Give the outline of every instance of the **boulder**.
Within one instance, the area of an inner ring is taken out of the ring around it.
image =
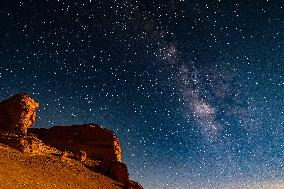
[[[36,111],[39,107],[39,104],[36,102],[25,93],[21,93],[14,96],[7,100],[0,102],[0,129],[3,130],[7,130],[12,131],[20,135],[26,136],[27,130],[27,128],[33,126],[36,120]]]

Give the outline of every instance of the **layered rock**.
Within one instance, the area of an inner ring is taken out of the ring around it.
[[[100,172],[121,183],[126,186],[128,185],[129,181],[128,170],[126,165],[121,162],[122,153],[119,141],[112,131],[106,129],[96,124],[87,124],[83,125],[63,126],[58,126],[52,127],[48,129],[43,129],[33,128],[29,129],[29,133],[35,134],[42,140],[46,143],[62,151],[67,151],[71,152],[81,161],[87,158],[95,160],[99,160],[101,163],[99,167]]]
[[[110,166],[110,171],[108,176],[113,179],[125,185],[126,187],[129,181],[129,177],[128,170],[127,166],[123,163],[118,161],[113,161],[111,167]]]
[[[127,188],[130,189],[143,189],[143,187],[137,182],[133,180],[129,179],[129,180]]]
[[[59,150],[63,152],[59,157],[66,158],[69,152],[75,155],[76,159],[82,162],[89,160],[97,161],[101,163],[98,167],[100,172],[113,179],[121,183],[128,189],[143,189],[141,185],[129,179],[127,166],[121,162],[122,158],[122,152],[119,140],[112,131],[104,128],[97,124],[91,124],[67,126],[56,126],[48,129],[38,128],[29,128],[36,122],[36,111],[39,107],[39,104],[37,103],[25,93],[20,93],[7,100],[0,102],[0,131],[6,131],[4,132],[0,132],[0,142],[6,144],[23,152],[30,153],[44,153],[51,150],[55,151]]]
[[[7,100],[0,102],[0,129],[3,130],[7,130],[15,132],[18,134],[22,135],[26,135],[27,131],[27,128],[33,126],[36,120],[36,111],[39,107],[39,104],[36,102],[25,93],[21,93],[14,96]]]
[[[101,163],[99,169],[100,167],[100,171],[105,175],[107,175],[111,178],[127,186],[129,182],[129,177],[128,170],[127,166],[123,163],[119,161],[112,160],[105,158]]]
[[[107,158],[113,161],[121,161],[122,153],[119,141],[112,131],[103,128],[99,125],[95,124],[87,124],[85,125],[61,126],[52,127],[49,129],[37,129],[35,128],[29,129],[29,132],[38,135],[40,139],[41,139],[48,144],[57,148],[63,151],[70,151],[76,154],[82,153],[83,150],[86,154],[87,158],[99,160],[103,160]]]

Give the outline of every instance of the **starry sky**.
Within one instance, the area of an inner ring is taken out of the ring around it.
[[[40,0],[7,1],[1,0],[0,5],[0,98],[5,99],[19,92],[26,92],[40,104],[36,126],[46,128],[56,125],[67,125],[89,123],[98,123],[114,131],[121,141],[124,162],[128,165],[130,177],[138,181],[147,189],[256,188],[284,188],[284,36],[284,2],[280,0],[231,0],[166,0]]]

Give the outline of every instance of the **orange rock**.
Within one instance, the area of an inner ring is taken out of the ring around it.
[[[43,153],[46,149],[46,144],[47,144],[64,152],[60,154],[61,159],[68,156],[67,151],[79,160],[83,162],[84,161],[92,160],[102,162],[99,167],[105,175],[121,183],[129,189],[143,189],[143,187],[134,181],[130,180],[129,179],[127,166],[121,162],[122,158],[122,152],[119,140],[112,131],[104,128],[97,124],[91,124],[68,126],[57,126],[49,129],[39,128],[29,128],[36,122],[36,111],[40,105],[24,93],[20,93],[7,100],[0,102],[0,130],[12,131],[14,132],[2,132],[4,133],[0,138],[0,142],[4,142],[25,153]],[[11,138],[10,134],[15,135],[15,137]],[[29,131],[31,135],[27,135],[27,131]]]
[[[81,151],[83,151],[86,153],[86,157],[97,160],[104,160],[106,157],[112,161],[121,161],[122,153],[119,141],[112,131],[103,128],[99,125],[95,124],[87,124],[85,125],[63,126],[56,126],[49,129],[29,129],[29,132],[38,135],[38,137],[48,144],[57,148],[63,151],[65,150],[73,152],[76,155],[80,155]]]
[[[61,158],[65,158],[68,157],[69,153],[68,155],[68,152],[65,151],[61,153],[60,156]]]
[[[37,103],[25,93],[21,93],[14,96],[7,100],[0,102],[0,129],[9,130],[16,132],[18,134],[22,135],[26,135],[27,131],[27,128],[33,126],[36,120],[36,111],[39,107],[39,104]]]
[[[86,160],[87,158],[87,154],[84,150],[80,150],[80,152],[78,154],[77,159],[82,162]]]

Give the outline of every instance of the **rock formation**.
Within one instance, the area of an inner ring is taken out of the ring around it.
[[[14,96],[7,100],[0,102],[0,129],[3,130],[8,130],[16,132],[18,134],[22,135],[26,135],[27,131],[27,128],[35,124],[36,118],[36,111],[39,107],[39,104],[37,103],[25,93],[21,93]]]
[[[58,126],[52,127],[48,129],[38,128],[29,128],[28,133],[37,135],[41,140],[50,145],[62,151],[67,151],[72,153],[81,161],[87,158],[95,160],[99,160],[101,163],[99,167],[100,172],[121,183],[128,186],[129,179],[127,166],[121,162],[122,158],[122,152],[119,141],[112,131],[108,130],[97,124],[87,124],[83,125],[63,126]]]
[[[119,141],[112,131],[106,129],[96,124],[87,124],[83,125],[63,126],[56,126],[49,129],[41,129],[33,128],[29,129],[29,133],[37,134],[39,138],[48,144],[53,146],[60,150],[65,151],[70,151],[75,154],[79,154],[81,150],[86,152],[88,158],[99,160],[104,160],[106,157],[111,160],[120,161],[122,157],[122,153]]]
[[[29,153],[34,151],[43,152],[48,144],[50,148],[61,151],[60,158],[68,158],[68,153],[73,154],[76,159],[83,163],[89,160],[96,162],[100,162],[94,170],[96,170],[124,185],[128,189],[143,189],[143,187],[134,181],[130,180],[129,178],[127,166],[122,162],[122,152],[118,138],[115,135],[112,131],[108,130],[97,124],[91,124],[67,126],[56,126],[48,129],[40,128],[28,128],[35,123],[36,117],[36,111],[39,107],[39,105],[25,93],[21,93],[7,100],[0,102],[0,130],[4,131],[8,131],[8,133],[0,134],[0,142],[5,143],[23,152]],[[16,136],[20,136],[16,140]]]
[[[128,185],[129,179],[128,169],[126,165],[124,163],[117,161],[113,161],[110,167],[109,177],[125,185],[126,186]]]
[[[129,178],[128,187],[126,188],[131,189],[143,189],[143,187],[137,182],[130,179]]]
[[[107,175],[111,178],[127,186],[129,182],[129,176],[127,166],[123,163],[119,161],[111,160],[112,159],[105,158],[101,163],[99,167],[100,171],[105,175]]]

